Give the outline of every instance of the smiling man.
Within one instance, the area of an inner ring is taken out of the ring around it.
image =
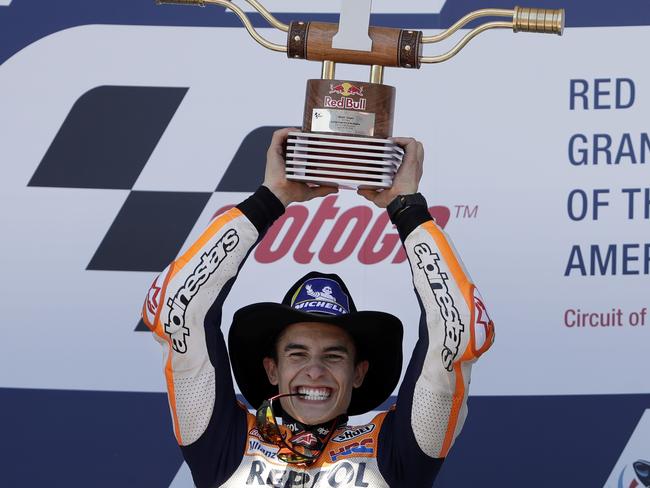
[[[235,312],[228,339],[230,363],[220,328],[222,305],[247,256],[288,204],[324,196],[337,190],[288,181],[284,174],[283,144],[291,128],[275,132],[268,152],[264,185],[238,206],[214,219],[198,240],[155,279],[143,309],[144,320],[163,347],[169,402],[176,437],[198,487],[430,487],[464,422],[471,365],[492,344],[494,329],[477,291],[444,233],[433,223],[424,197],[417,193],[424,158],[422,145],[413,139],[394,139],[406,151],[392,188],[383,191],[361,190],[357,193],[387,210],[403,241],[413,273],[413,282],[422,313],[418,328],[419,336],[395,404],[364,425],[348,426],[348,417],[379,409],[398,384],[402,366],[402,323],[394,315],[375,311],[358,311],[344,282],[338,275],[309,272],[289,289],[281,303],[268,302],[249,305]],[[230,372],[230,366],[242,394],[257,411],[253,416],[236,399]],[[405,286],[388,279],[377,286]]]
[[[356,347],[351,337],[337,326],[316,322],[299,322],[288,326],[282,333],[277,343],[274,357],[264,357],[264,365],[270,384],[278,387],[279,392],[295,395],[282,401],[282,406],[285,412],[295,419],[306,425],[316,425],[345,414],[349,406],[353,389],[361,386],[368,368],[368,360],[356,361]]]

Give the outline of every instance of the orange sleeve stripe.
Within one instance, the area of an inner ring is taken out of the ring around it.
[[[433,221],[429,221],[423,224],[423,228],[429,233],[434,240],[444,259],[449,267],[454,279],[462,294],[468,307],[471,311],[473,302],[471,294],[471,285],[452,249],[443,232],[435,225]]]
[[[459,360],[464,361],[471,360],[478,357],[477,352],[475,346],[476,342],[475,335],[475,326],[474,326],[476,318],[476,308],[473,303],[470,309],[469,335],[470,333],[469,346]],[[473,296],[475,287],[474,285],[470,285],[471,296]]]
[[[221,215],[212,222],[197,241],[181,256],[173,262],[164,282],[161,292],[161,297],[165,297],[167,288],[170,280],[200,251],[211,238],[229,222],[243,215],[239,209],[234,208]],[[160,324],[160,314],[164,305],[161,303],[158,309],[155,321],[156,327],[154,331],[157,335],[166,340],[169,346],[170,350],[165,367],[165,375],[170,406],[172,413],[174,430],[178,444],[182,446],[182,439],[176,407],[175,396],[175,391],[173,379],[174,375],[172,360],[174,355],[171,340],[164,332]]]
[[[440,457],[446,457],[453,441],[460,410],[461,409],[465,394],[465,386],[460,362],[456,362],[454,365],[455,379],[455,389],[452,401],[452,406],[448,425],[440,455]]]
[[[168,343],[169,351],[168,357],[165,366],[165,377],[173,424],[175,434],[178,444],[182,446],[182,438],[176,408],[175,395],[175,391],[173,379],[173,370],[172,359],[174,354],[170,337],[166,335],[160,323],[160,316],[164,303],[161,302],[156,313],[155,320],[156,327],[153,332],[163,339]],[[165,298],[167,288],[176,267],[175,262],[170,265],[170,269],[163,284],[161,292],[161,300]]]
[[[173,379],[173,367],[172,365],[173,351],[171,343],[171,339],[168,338],[168,343],[170,350],[165,368],[165,374],[168,392],[168,396],[172,413],[173,424],[174,430],[178,444],[182,446],[182,440],[178,417],[176,409],[175,394]]]
[[[173,371],[172,362],[173,352],[171,342],[171,338],[166,335],[160,323],[160,314],[164,304],[162,300],[158,308],[154,321],[154,328],[150,327],[152,332],[167,342],[169,349],[170,349],[164,370],[169,402],[171,411],[174,430],[179,446],[182,442],[177,413],[176,414],[175,392],[173,380]],[[161,300],[165,297],[167,287],[175,267],[175,263],[170,264],[170,270],[166,277],[161,290]],[[144,322],[149,326],[148,322],[145,316]]]
[[[221,215],[212,222],[197,241],[181,256],[171,264],[170,269],[165,279],[161,292],[161,300],[164,300],[169,282],[205,245],[215,234],[229,222],[243,215],[239,209],[234,208]],[[157,335],[163,339],[168,343],[169,351],[168,357],[165,366],[165,376],[175,435],[179,445],[182,445],[182,439],[176,407],[174,381],[173,383],[174,374],[172,361],[174,355],[170,337],[165,334],[163,328],[160,323],[160,314],[165,303],[160,303],[154,321],[154,328],[149,324],[145,317],[144,321],[149,328]]]
[[[162,288],[160,294],[160,301],[154,320],[154,327],[152,330],[155,334],[164,339],[170,342],[169,338],[165,334],[161,325],[160,320],[160,316],[161,312],[164,307],[164,300],[166,296],[166,291],[170,280],[174,272],[176,267],[174,261],[170,266],[169,272],[167,274],[163,283]]]
[[[194,244],[181,256],[175,261],[176,266],[173,274],[170,270],[170,275],[175,275],[179,271],[200,251],[211,238],[229,222],[243,215],[241,211],[236,208],[232,208],[232,209],[221,215],[213,221]]]
[[[449,268],[457,285],[463,296],[471,315],[469,327],[470,331],[470,340],[472,340],[472,325],[474,318],[473,293],[473,285],[470,283],[443,232],[431,221],[423,223],[423,228],[429,233],[434,240],[438,249]],[[452,400],[452,404],[449,421],[440,455],[442,457],[446,456],[451,446],[465,394],[465,389],[464,380],[461,367],[462,362],[458,361],[454,364],[455,380],[455,388]]]
[[[168,273],[164,280],[160,294],[160,302],[154,318],[154,323],[160,337],[164,337],[162,329],[160,325],[160,315],[164,306],[164,300],[166,296],[166,291],[168,287],[169,282],[173,274],[175,274],[176,264],[175,262],[172,262]]]
[[[147,317],[147,308],[146,310],[147,304],[147,299],[145,299],[142,309],[142,318],[145,325],[153,332],[154,330],[154,325],[150,323]]]

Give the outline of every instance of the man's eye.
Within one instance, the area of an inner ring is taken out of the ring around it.
[[[344,359],[344,357],[339,355],[332,354],[330,355],[325,356],[325,359],[331,361],[339,361]]]

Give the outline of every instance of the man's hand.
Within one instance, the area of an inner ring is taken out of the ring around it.
[[[412,138],[392,138],[391,140],[405,150],[401,165],[394,178],[392,187],[384,190],[360,189],[356,192],[381,208],[385,208],[391,201],[399,195],[404,195],[416,193],[423,173],[424,148],[421,143]]]
[[[282,202],[285,207],[294,202],[301,202],[310,200],[317,197],[321,197],[338,192],[338,188],[325,186],[311,187],[304,183],[295,181],[291,181],[286,178],[284,152],[284,145],[289,132],[300,130],[296,128],[285,128],[274,132],[267,154],[267,159],[265,172],[265,176],[263,184]]]

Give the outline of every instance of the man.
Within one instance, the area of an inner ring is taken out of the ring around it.
[[[198,487],[272,486],[277,487],[430,487],[465,419],[471,365],[493,342],[493,327],[478,294],[447,238],[432,220],[424,198],[417,193],[424,158],[422,144],[412,139],[394,139],[406,152],[391,189],[380,191],[359,189],[358,193],[381,208],[386,207],[405,245],[422,314],[418,340],[394,406],[363,426],[347,426],[347,416],[370,412],[386,401],[400,379],[402,324],[395,316],[380,312],[358,312],[346,286],[338,276],[311,272],[292,286],[281,303],[254,304],[236,311],[228,340],[233,371],[243,395],[258,412],[254,417],[236,400],[224,338],[220,331],[222,305],[247,255],[287,205],[336,192],[335,188],[309,186],[286,180],[282,147],[291,128],[275,132],[269,148],[264,183],[252,196],[214,220],[196,242],[156,278],[143,309],[144,320],[163,347],[167,385],[175,435]],[[405,286],[387,281],[379,286]]]

